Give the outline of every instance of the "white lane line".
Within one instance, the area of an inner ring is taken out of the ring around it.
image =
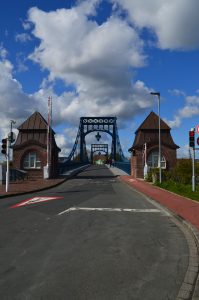
[[[157,209],[137,209],[113,208],[97,208],[79,207],[72,207],[59,213],[58,215],[61,215],[65,213],[68,213],[72,211],[100,211],[117,212],[127,212],[144,213],[161,213],[161,210]]]

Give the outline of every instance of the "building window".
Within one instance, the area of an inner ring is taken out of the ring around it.
[[[158,165],[158,161],[159,153],[156,149],[156,151],[153,151],[149,154],[147,162],[148,166],[152,168],[156,168],[160,167]],[[161,167],[162,169],[166,169],[166,160],[164,156],[162,154],[161,159]]]
[[[23,161],[23,165],[24,169],[30,169],[28,168],[35,169],[40,169],[41,167],[41,161],[40,161],[38,156],[36,152],[29,152],[25,157]]]

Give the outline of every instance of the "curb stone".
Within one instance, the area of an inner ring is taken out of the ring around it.
[[[199,270],[199,260],[198,251],[199,241],[196,235],[195,234],[196,229],[191,226],[188,222],[183,220],[174,214],[174,220],[173,220],[183,232],[186,238],[188,244],[189,250],[189,261],[187,270],[184,279],[177,296],[176,300],[199,300],[199,299],[196,294],[199,290],[197,285]],[[176,219],[177,217],[177,221],[176,223]],[[198,231],[197,234],[198,236]]]

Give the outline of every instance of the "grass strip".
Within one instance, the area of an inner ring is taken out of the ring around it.
[[[190,184],[188,185],[187,183],[186,185],[184,184],[176,183],[172,181],[168,181],[160,183],[156,183],[156,185],[162,188],[180,195],[197,201],[199,202],[199,187],[197,186],[196,185],[196,190],[194,193],[192,190],[192,185]]]

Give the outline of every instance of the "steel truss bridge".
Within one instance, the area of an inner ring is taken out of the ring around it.
[[[80,163],[84,164],[92,162],[88,155],[86,144],[86,136],[93,132],[97,132],[96,138],[101,137],[99,132],[105,132],[111,136],[112,140],[110,152],[108,156],[115,160],[117,162],[126,162],[127,160],[124,155],[122,149],[121,144],[119,138],[117,126],[117,117],[81,117],[77,134],[76,139],[70,154],[69,155],[62,166],[70,164]],[[92,160],[92,154],[91,157]]]
[[[105,155],[107,160],[108,158],[108,144],[91,144],[91,163],[93,163],[93,157],[95,152],[98,152],[98,156],[99,154],[100,156],[102,151]]]

